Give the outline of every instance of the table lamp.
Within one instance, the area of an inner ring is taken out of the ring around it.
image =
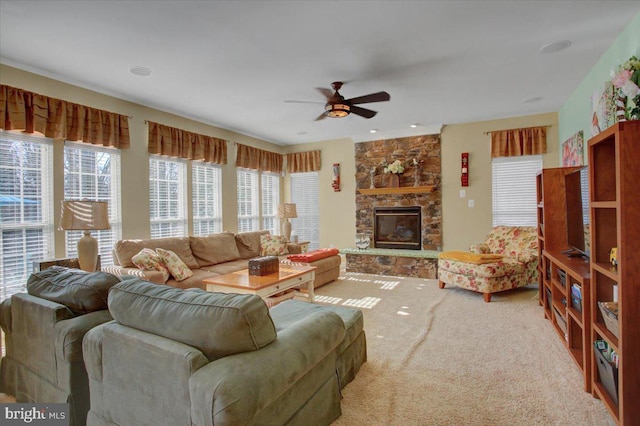
[[[297,218],[296,204],[292,203],[286,203],[278,205],[278,214],[279,218],[284,219],[282,226],[283,234],[286,238],[287,241],[290,241],[291,231],[291,222],[288,220],[291,218]]]
[[[98,244],[96,239],[91,236],[91,230],[101,230],[110,229],[108,214],[108,203],[101,201],[77,200],[67,200],[62,203],[61,217],[59,229],[64,230],[80,230],[84,231],[84,236],[78,240],[77,246],[79,267],[83,270],[89,272],[95,271],[97,262],[98,250]]]

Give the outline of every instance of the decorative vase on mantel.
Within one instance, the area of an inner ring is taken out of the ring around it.
[[[389,178],[387,184],[387,188],[398,188],[399,186],[399,175],[394,173],[389,173]]]

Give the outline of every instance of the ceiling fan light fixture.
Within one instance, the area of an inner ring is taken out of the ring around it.
[[[345,117],[349,115],[351,111],[350,105],[343,103],[335,103],[333,104],[326,104],[325,109],[327,116],[334,118],[341,118]]]

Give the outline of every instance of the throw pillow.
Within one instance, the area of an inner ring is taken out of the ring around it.
[[[275,235],[261,235],[260,240],[260,252],[261,256],[278,256],[283,255],[288,253],[287,248],[287,242],[285,236]]]
[[[158,254],[153,250],[148,248],[144,248],[138,253],[132,257],[132,261],[135,266],[144,271],[156,271],[161,273],[163,278],[163,283],[167,281],[170,275],[169,271],[163,262]]]
[[[171,274],[177,281],[181,281],[188,278],[193,276],[194,274],[180,258],[177,254],[169,250],[165,250],[157,247],[156,251],[160,257],[160,258]]]

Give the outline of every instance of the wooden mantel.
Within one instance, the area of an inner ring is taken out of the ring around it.
[[[434,186],[409,186],[405,187],[388,188],[386,187],[376,188],[358,189],[359,192],[364,195],[376,195],[399,194],[426,193],[434,191]]]

